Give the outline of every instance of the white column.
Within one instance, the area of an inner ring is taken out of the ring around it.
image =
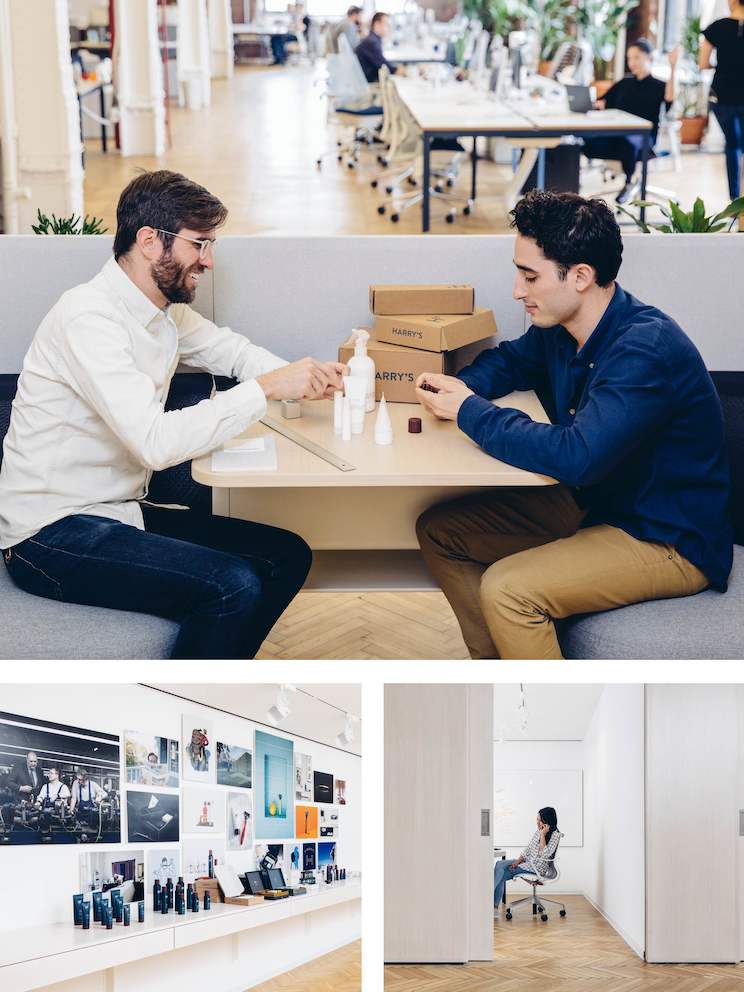
[[[190,110],[198,110],[210,105],[211,96],[209,35],[205,0],[178,0],[177,60],[179,87],[179,102],[182,107],[185,103]]]
[[[230,0],[208,0],[209,33],[211,56],[211,78],[232,78],[234,67],[234,54],[232,28],[232,16]]]
[[[163,68],[159,46],[156,0],[116,0],[115,81],[118,95],[120,114],[120,142],[122,155],[162,155],[165,150],[165,122]]]
[[[66,0],[4,0],[0,8],[0,55],[3,65],[0,84],[2,107],[0,121],[3,131],[3,178],[6,216],[17,233],[29,233],[39,207],[44,213],[64,216],[83,213],[83,176],[79,113],[70,57],[68,7]],[[18,190],[28,197],[17,198]]]

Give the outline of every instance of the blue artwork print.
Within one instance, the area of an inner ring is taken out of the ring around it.
[[[291,839],[294,834],[294,763],[293,742],[261,731],[256,731],[255,749],[256,839],[276,838]]]
[[[336,856],[336,844],[334,843],[322,842],[318,844],[318,868],[322,868],[327,866],[335,864]]]

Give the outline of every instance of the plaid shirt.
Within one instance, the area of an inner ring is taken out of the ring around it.
[[[555,878],[558,874],[552,862],[561,836],[560,832],[556,828],[544,849],[540,850],[540,832],[536,830],[527,846],[522,852],[525,866],[544,878]]]

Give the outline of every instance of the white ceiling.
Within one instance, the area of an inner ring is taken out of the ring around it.
[[[583,740],[589,727],[594,711],[604,686],[589,684],[534,684],[524,683],[524,695],[527,712],[527,729],[524,735],[521,730],[521,715],[516,711],[520,703],[520,689],[518,684],[494,685],[494,738],[499,739],[502,735],[505,740]]]
[[[301,691],[287,694],[291,714],[279,725],[281,730],[338,748],[336,737],[345,727],[345,713],[361,717],[361,687],[357,684],[303,684],[296,687]],[[270,726],[265,713],[275,702],[279,684],[218,684],[214,685],[194,684],[158,684],[153,687],[195,702],[213,707]],[[342,750],[361,755],[362,722],[355,725],[355,739]]]

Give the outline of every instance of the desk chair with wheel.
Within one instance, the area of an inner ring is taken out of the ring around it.
[[[566,904],[543,897],[541,892],[538,896],[538,887],[544,888],[546,884],[552,884],[558,881],[560,874],[557,862],[558,850],[563,834],[559,834],[559,841],[553,856],[549,863],[552,870],[550,876],[541,876],[535,872],[516,875],[514,881],[519,880],[524,881],[532,887],[532,895],[523,897],[512,901],[507,904],[505,915],[506,920],[512,920],[513,910],[518,906],[525,903],[531,903],[533,915],[541,914],[541,920],[545,922],[549,919],[544,907],[548,903],[560,906],[559,916],[566,917]]]

